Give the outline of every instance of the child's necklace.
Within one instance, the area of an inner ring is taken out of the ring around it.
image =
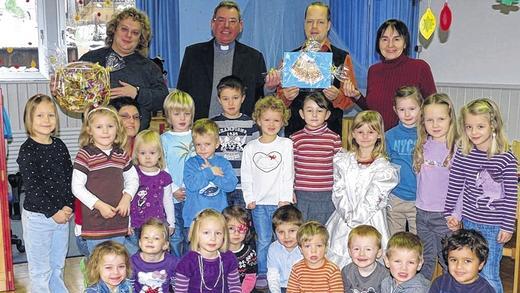
[[[198,258],[199,270],[201,277],[201,281],[200,292],[202,293],[203,286],[207,291],[212,291],[218,286],[220,279],[222,282],[222,290],[220,291],[224,292],[224,281],[223,266],[223,262],[219,251],[217,251],[218,258],[219,264],[219,273],[216,279],[215,283],[212,288],[209,288],[206,284],[204,277],[204,268],[203,259],[201,255],[199,253]]]

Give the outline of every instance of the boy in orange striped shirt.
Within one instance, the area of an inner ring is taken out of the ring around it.
[[[294,264],[289,279],[288,284],[287,293],[306,292],[344,292],[342,277],[339,268],[325,257],[329,235],[327,229],[321,224],[315,221],[311,221],[302,225],[297,232],[297,238],[298,244],[302,252],[304,259]]]

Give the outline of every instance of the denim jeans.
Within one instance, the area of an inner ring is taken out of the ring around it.
[[[61,224],[56,223],[52,218],[47,218],[44,214],[29,211],[22,209],[22,220],[23,236],[25,244],[31,288],[31,292],[68,292],[63,280],[63,270],[68,248],[69,227],[69,223]]]
[[[86,242],[87,244],[86,239],[81,236],[75,236],[76,244],[79,251],[82,254],[86,257],[88,258],[90,254]]]
[[[129,235],[125,237],[125,247],[126,247],[128,251],[130,256],[138,252],[140,248],[139,246],[139,242],[141,230],[140,228],[133,228],[133,234]]]
[[[277,207],[276,205],[257,205],[252,211],[252,216],[253,222],[257,236],[256,246],[258,269],[258,275],[266,275],[267,271],[267,255],[269,246],[273,240],[272,221],[272,217]]]
[[[447,270],[447,266],[442,253],[443,248],[441,242],[443,238],[452,234],[451,230],[448,227],[443,212],[433,212],[422,210],[417,207],[417,234],[420,238],[424,248],[423,257],[423,264],[420,272],[428,279],[431,280],[438,259],[445,273]]]
[[[476,223],[465,219],[463,219],[463,225],[464,229],[473,229],[479,231],[488,242],[489,252],[487,260],[483,268],[479,274],[486,279],[494,289],[495,289],[496,293],[504,293],[502,283],[500,277],[500,264],[502,256],[503,248],[503,244],[497,243],[497,237],[500,230],[500,226],[489,225]]]
[[[107,241],[111,240],[119,243],[123,245],[125,245],[125,236],[116,236],[118,237],[113,237],[102,239],[88,239],[86,240],[88,249],[90,254],[91,256],[96,246],[101,243]]]
[[[183,256],[189,251],[188,242],[188,234],[185,233],[184,224],[182,213],[184,202],[180,202],[178,203],[174,203],[175,215],[175,230],[174,234],[170,238],[170,243],[171,253],[175,256],[179,258]]]

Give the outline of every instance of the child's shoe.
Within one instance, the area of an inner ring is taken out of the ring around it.
[[[260,290],[264,290],[268,288],[268,283],[266,275],[259,275],[257,278],[256,282],[255,289]]]

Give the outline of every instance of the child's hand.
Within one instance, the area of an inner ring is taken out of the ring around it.
[[[512,236],[512,233],[507,232],[503,230],[500,230],[498,234],[497,241],[499,243],[504,244],[511,240]]]
[[[185,187],[181,187],[174,192],[173,191],[173,196],[179,201],[184,201],[186,197]]]
[[[118,212],[120,216],[125,217],[129,215],[130,209],[131,196],[128,193],[124,192],[122,197],[117,207],[116,206],[116,211]]]
[[[254,201],[248,204],[247,205],[247,209],[255,209],[256,205],[256,201]]]
[[[135,233],[133,228],[131,227],[129,227],[128,230],[127,235],[129,236],[134,234]]]
[[[116,214],[117,211],[116,208],[112,207],[113,206],[107,204],[100,200],[99,200],[95,202],[94,208],[95,208],[100,212],[103,217],[103,218],[108,219],[113,218]]]
[[[204,162],[201,166],[201,169],[210,168],[211,168],[212,173],[216,176],[224,176],[224,174],[221,169],[221,168],[216,166],[212,166],[207,159],[208,158],[204,158]]]
[[[447,218],[446,216],[447,224],[447,225],[450,230],[455,232],[461,228],[460,221],[454,217],[452,216],[448,216]]]
[[[222,176],[220,177],[224,176],[224,174],[221,168],[216,166],[212,166],[211,169],[212,173],[216,176]]]
[[[67,222],[71,218],[73,214],[73,210],[69,206],[66,206],[62,207],[61,211],[64,212],[67,217]]]
[[[294,204],[298,203],[297,202],[297,198],[295,193],[293,191],[293,195],[292,199]]]
[[[278,203],[278,207],[285,206],[285,205],[289,205],[291,203],[287,201],[279,201]]]
[[[63,224],[67,223],[67,222],[70,217],[71,216],[67,214],[62,210],[58,210],[52,217],[52,218],[55,222],[59,224]]]
[[[174,231],[175,233],[175,228],[173,227],[168,227],[169,235],[169,236],[173,235]]]

